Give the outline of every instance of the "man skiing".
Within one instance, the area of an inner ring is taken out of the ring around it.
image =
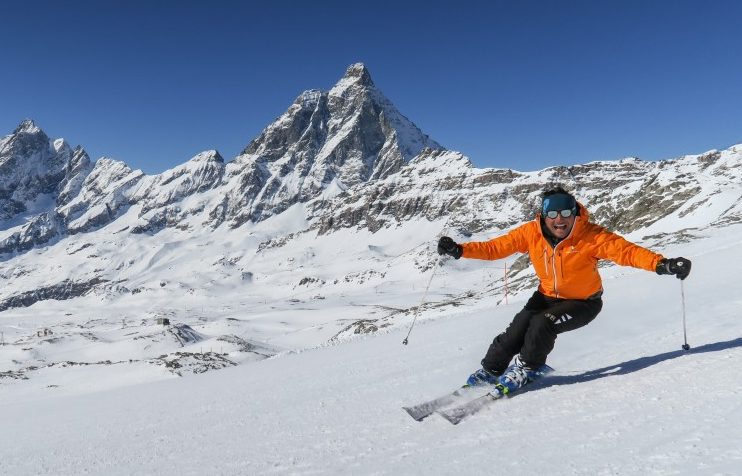
[[[504,258],[517,252],[528,253],[540,282],[539,286],[525,306],[514,318],[506,330],[494,339],[481,363],[482,367],[469,377],[467,384],[471,386],[490,384],[496,385],[500,393],[507,393],[521,387],[537,376],[554,346],[558,334],[585,326],[595,318],[602,308],[602,284],[597,265],[599,259],[607,259],[618,264],[675,276],[683,280],[690,274],[691,262],[684,258],[666,259],[661,255],[632,243],[596,224],[590,222],[587,210],[574,196],[560,187],[542,193],[541,209],[534,220],[526,223],[501,236],[485,242],[471,242],[458,244],[447,235],[439,239],[438,253],[460,258],[495,260]],[[514,364],[509,366],[511,359],[515,356]]]

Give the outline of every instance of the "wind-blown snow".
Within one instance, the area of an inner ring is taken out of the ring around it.
[[[502,402],[454,427],[436,415],[418,424],[400,408],[455,389],[477,365],[490,341],[523,305],[527,292],[511,298],[509,305],[495,306],[501,295],[464,301],[458,306],[427,307],[422,313],[406,347],[401,344],[412,318],[380,332],[330,345],[279,354],[273,358],[186,378],[162,380],[151,373],[137,374],[142,368],[121,364],[116,370],[88,365],[69,369],[63,382],[58,368],[48,368],[28,382],[1,386],[3,427],[0,439],[0,473],[5,474],[375,474],[534,474],[567,475],[626,474],[737,474],[742,466],[742,381],[736,376],[742,354],[741,296],[737,286],[741,225],[711,230],[695,240],[658,249],[666,255],[692,258],[694,271],[685,283],[689,352],[682,351],[680,281],[670,277],[618,266],[603,268],[605,291],[603,312],[588,327],[560,336],[548,362],[558,370],[539,387]],[[432,282],[430,302],[443,302],[447,293],[482,290],[497,263],[460,260],[445,263]],[[409,278],[419,283],[415,290],[378,281],[378,294],[358,296],[358,304],[390,306],[396,301],[419,300],[432,269]],[[400,241],[382,235],[367,247],[380,261],[393,261],[404,248]],[[318,315],[284,306],[272,311],[296,320]],[[27,325],[30,318],[19,314],[19,323],[5,317],[2,328]],[[123,325],[109,331],[108,338],[115,343]],[[217,302],[203,314],[224,313]],[[168,262],[162,250],[151,261]],[[332,246],[344,247],[341,235]],[[311,305],[321,310],[323,300]]]

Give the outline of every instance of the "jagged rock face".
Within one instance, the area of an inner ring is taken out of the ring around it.
[[[451,213],[464,212],[462,198],[471,184],[469,175],[474,169],[469,161],[461,153],[426,149],[423,153],[393,176],[369,184],[348,189],[332,199],[313,201],[308,205],[314,224],[322,234],[343,228],[360,227],[367,228],[374,232],[382,227],[416,218],[434,220]],[[421,186],[427,193],[420,194]]]
[[[174,220],[162,221],[163,209],[190,196],[197,195],[220,185],[224,174],[224,161],[216,151],[208,151],[198,155],[186,163],[160,175],[146,176],[140,171],[134,171],[122,162],[104,158],[92,165],[86,152],[80,147],[73,150],[61,139],[51,142],[47,136],[30,121],[26,121],[12,134],[0,141],[0,180],[3,185],[0,202],[6,233],[0,239],[0,253],[22,252],[35,246],[47,243],[57,237],[91,231],[107,224],[118,218],[133,205],[140,205],[139,212],[150,231],[156,231],[165,226],[177,226],[180,218],[195,210],[179,210]],[[199,213],[206,206],[195,207]]]
[[[78,148],[74,152],[64,140],[50,141],[49,137],[30,120],[21,123],[12,134],[0,140],[0,220],[11,220],[24,213],[32,214],[47,211],[38,209],[46,201],[54,203],[58,200],[63,200],[75,193],[75,188],[80,181],[80,174],[84,176],[90,160],[84,150]]]
[[[265,130],[227,168],[232,184],[226,205],[228,217],[236,227],[248,220],[256,221],[281,212],[297,202],[304,202],[316,197],[333,182],[341,189],[354,186],[394,174],[425,147],[441,148],[395,109],[374,85],[366,68],[360,64],[350,66],[344,77],[328,92],[313,90],[301,94],[287,111]]]
[[[537,172],[523,173],[505,169],[475,169],[460,153],[445,151],[425,151],[394,175],[366,185],[349,189],[330,200],[314,200],[309,205],[312,227],[324,234],[344,228],[367,228],[372,231],[417,219],[432,220],[448,216],[447,226],[464,235],[481,232],[503,230],[534,217],[540,200],[540,193],[550,185],[564,185],[581,200],[591,213],[591,219],[615,231],[627,233],[644,228],[675,212],[686,214],[703,205],[702,201],[695,203],[696,197],[712,195],[730,187],[737,189],[742,180],[742,154],[733,148],[725,151],[658,162],[646,162],[634,159],[610,162],[597,162],[569,167],[553,167]],[[741,220],[740,211],[736,209],[725,210],[716,220]]]
[[[0,312],[12,307],[28,307],[36,302],[49,299],[60,300],[72,299],[84,295],[98,285],[108,281],[96,277],[85,281],[79,281],[65,280],[55,285],[40,287],[36,289],[11,296],[0,301]]]
[[[138,171],[133,171],[122,162],[106,159],[99,159],[90,173],[85,179],[77,195],[63,206],[59,208],[59,213],[64,217],[67,227],[67,233],[74,234],[90,231],[106,224],[115,219],[117,212],[128,207],[130,203],[125,193],[139,182],[144,174]]]
[[[65,176],[60,184],[59,191],[57,198],[57,206],[64,206],[78,195],[83,185],[84,181],[92,169],[91,161],[88,155],[79,145],[72,153],[71,157],[66,162],[66,171]]]
[[[72,150],[63,139],[53,141],[30,120],[21,123],[12,134],[0,140],[0,220],[4,221],[5,229],[17,227],[14,231],[0,239],[0,253],[24,251],[47,242],[65,233],[64,221],[54,208],[67,202],[79,192],[82,183],[90,170],[90,160],[86,152],[80,147]]]
[[[180,201],[189,196],[201,193],[220,185],[224,173],[225,167],[223,158],[215,151],[207,151],[196,156],[185,164],[153,177],[147,177],[137,186],[137,190],[130,198],[133,203],[141,203],[141,210],[140,215],[144,215],[153,210],[159,209]]]
[[[204,205],[196,206],[195,210],[174,206],[189,197],[199,195],[220,185],[225,169],[223,158],[214,150],[201,153],[182,165],[158,175],[147,176],[138,170],[134,171],[122,162],[106,159],[100,159],[83,184],[77,197],[62,208],[61,212],[68,222],[68,232],[75,233],[89,231],[111,222],[122,215],[132,206],[136,206],[142,223],[136,227],[136,233],[146,232],[155,232],[166,226],[178,226],[180,219],[193,213],[203,211]]]
[[[63,223],[61,217],[52,211],[40,214],[34,217],[20,228],[20,230],[13,233],[0,241],[0,253],[4,253],[21,252],[29,250],[36,246],[44,245],[64,233],[65,228]]]

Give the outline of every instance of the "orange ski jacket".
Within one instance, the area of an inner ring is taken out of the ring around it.
[[[603,259],[610,260],[620,265],[655,271],[658,263],[663,256],[628,241],[596,224],[589,222],[589,215],[584,206],[578,204],[580,210],[570,234],[554,247],[547,240],[541,227],[541,218],[540,213],[535,219],[516,228],[504,235],[485,242],[474,242],[462,243],[463,257],[476,259],[495,260],[504,258],[517,252],[528,253],[540,282],[538,290],[543,294],[552,297],[567,299],[586,299],[602,290],[602,281],[598,272],[598,260]]]

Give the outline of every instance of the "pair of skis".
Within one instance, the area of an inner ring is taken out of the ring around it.
[[[402,408],[416,421],[421,421],[432,414],[437,413],[451,423],[456,425],[466,418],[478,412],[504,397],[510,397],[521,392],[523,387],[517,390],[505,393],[497,385],[486,385],[484,386],[464,386],[452,392],[432,400],[416,405]],[[534,381],[553,371],[551,367],[545,366],[539,369],[529,385]]]

